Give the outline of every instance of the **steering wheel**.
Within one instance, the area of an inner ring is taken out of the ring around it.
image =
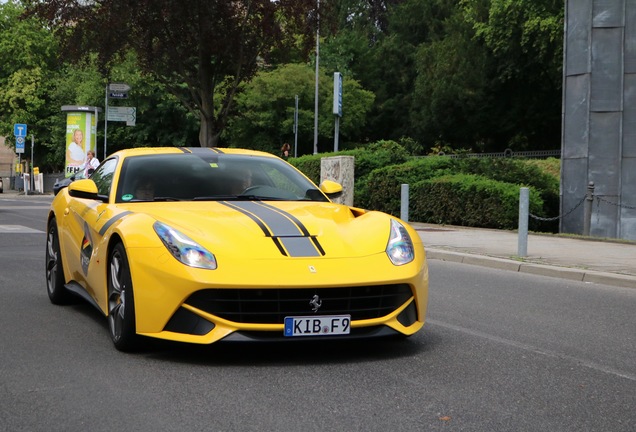
[[[249,194],[256,190],[257,190],[263,186],[257,185],[247,187],[242,193],[241,191],[241,195],[244,195]]]

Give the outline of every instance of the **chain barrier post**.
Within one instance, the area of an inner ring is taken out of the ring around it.
[[[591,222],[592,212],[594,193],[595,185],[594,187],[594,182],[589,182],[587,189],[587,194],[586,194],[584,210],[584,219],[583,236],[589,236],[590,234]]]
[[[519,211],[518,236],[518,257],[527,257],[528,233],[529,205],[529,188],[525,187],[520,188]]]
[[[409,184],[401,184],[401,210],[400,217],[403,221],[408,222],[409,198]]]

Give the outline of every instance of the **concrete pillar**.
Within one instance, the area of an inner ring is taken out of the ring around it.
[[[354,156],[335,156],[333,157],[326,157],[321,159],[321,174],[320,181],[329,180],[339,183],[343,186],[343,194],[339,197],[333,200],[335,203],[344,204],[349,206],[353,206],[354,190]]]

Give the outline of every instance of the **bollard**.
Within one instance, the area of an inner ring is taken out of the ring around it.
[[[529,188],[523,187],[520,188],[519,211],[518,234],[518,257],[527,257],[528,231],[529,207]]]
[[[583,236],[589,236],[591,227],[591,220],[593,203],[594,189],[595,189],[594,182],[589,182],[586,195],[584,211],[584,219]]]
[[[408,222],[409,198],[409,184],[401,184],[401,208],[400,217],[403,221]]]

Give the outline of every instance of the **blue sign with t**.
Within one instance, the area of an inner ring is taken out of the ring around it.
[[[14,124],[14,136],[17,137],[26,137],[27,135],[27,125],[25,124]]]

